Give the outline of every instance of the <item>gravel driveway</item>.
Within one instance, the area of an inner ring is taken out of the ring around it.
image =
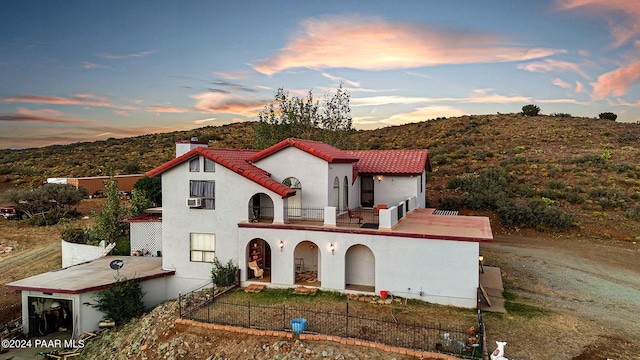
[[[515,359],[535,359],[543,353],[546,359],[640,359],[640,257],[639,244],[630,242],[591,240],[568,238],[548,238],[496,235],[493,243],[480,246],[487,264],[501,267],[506,290],[517,295],[517,301],[550,310],[559,315],[553,317],[547,331],[536,327],[538,334],[524,338],[519,332],[505,333],[493,328],[495,338],[489,337],[489,348],[493,349],[495,341],[508,341],[506,356]],[[526,343],[526,347],[520,348],[519,342]]]

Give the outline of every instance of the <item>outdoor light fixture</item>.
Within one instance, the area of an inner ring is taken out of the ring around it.
[[[279,242],[279,246],[281,250],[282,251],[283,251],[284,243],[282,240]]]
[[[377,175],[376,177],[379,182],[380,182],[383,177],[382,175]]]
[[[333,243],[331,243],[329,248],[330,248],[331,251],[333,255],[335,251],[335,247]]]
[[[481,273],[484,273],[483,264],[484,257],[481,253],[478,257],[479,263],[479,265]]]

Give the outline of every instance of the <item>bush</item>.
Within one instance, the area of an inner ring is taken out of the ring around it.
[[[36,226],[48,226],[57,224],[60,220],[62,218],[60,212],[53,210],[47,211],[49,212],[34,215],[26,220],[29,225]]]
[[[140,282],[135,280],[130,280],[124,277],[120,277],[114,286],[97,293],[96,304],[90,305],[105,314],[107,318],[118,323],[122,323],[142,314],[144,311],[144,306],[143,301],[144,293]]]
[[[607,120],[614,121],[617,119],[617,115],[615,113],[609,112],[599,113],[599,118],[603,120]]]
[[[226,287],[232,285],[236,281],[237,267],[233,264],[233,260],[231,259],[224,265],[215,257],[213,262],[213,266],[211,272],[212,280],[216,287]]]
[[[75,228],[65,227],[61,233],[61,238],[65,241],[73,243],[82,244],[86,244],[89,239],[89,233],[86,229],[80,228]]]
[[[529,104],[522,107],[522,114],[526,116],[538,116],[541,110],[538,106],[533,104]]]
[[[463,208],[464,206],[464,202],[463,198],[459,197],[446,197],[440,199],[438,208],[440,209],[447,210],[459,210]]]

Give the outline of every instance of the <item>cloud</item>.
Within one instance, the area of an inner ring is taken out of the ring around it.
[[[71,117],[63,117],[66,115],[53,109],[44,109],[34,110],[23,108],[18,108],[15,113],[4,114],[0,114],[0,122],[21,123],[59,124],[74,125],[81,125],[96,124],[95,122],[70,118]]]
[[[578,74],[587,79],[591,78],[576,64],[569,62],[550,59],[544,59],[543,61],[527,63],[528,64],[519,64],[516,68],[532,72],[542,72],[559,71],[563,72],[566,71],[570,71]]]
[[[255,99],[227,92],[208,92],[190,96],[198,101],[195,106],[195,109],[203,113],[231,113],[250,117],[252,116],[256,116],[258,113],[268,102]]]
[[[528,97],[518,96],[506,96],[493,94],[491,95],[485,95],[481,89],[480,94],[475,96],[460,98],[442,97],[444,98],[413,97],[397,96],[381,96],[358,98],[351,98],[350,103],[351,107],[368,106],[393,105],[405,105],[425,103],[444,102],[477,103],[501,103],[499,104],[529,102],[532,100]]]
[[[258,92],[255,89],[247,87],[243,85],[221,80],[216,80],[212,82],[212,83],[217,86],[235,89],[238,90],[248,92]]]
[[[249,77],[251,73],[249,72],[251,71],[243,70],[238,70],[234,71],[220,72],[215,72],[216,75],[226,79],[235,80],[243,79]]]
[[[603,17],[608,23],[611,34],[615,40],[612,46],[616,48],[621,46],[632,40],[640,35],[640,7],[636,0],[557,0],[558,7],[562,10],[568,10],[583,9],[597,17]]]
[[[323,73],[322,76],[335,82],[339,82],[341,81],[349,85],[356,87],[360,87],[360,83],[355,81],[348,80],[343,78],[331,75],[327,73]]]
[[[571,88],[571,85],[568,83],[564,81],[559,78],[555,78],[552,80],[552,84],[565,89]]]
[[[148,56],[157,52],[157,50],[151,50],[147,51],[144,51],[135,53],[123,54],[113,54],[105,53],[97,54],[99,57],[111,60],[117,60],[131,58],[137,58],[144,57]]]
[[[105,65],[97,64],[85,61],[84,63],[83,61],[83,66],[81,66],[85,69],[94,69],[98,68],[113,69],[113,67]]]
[[[19,103],[36,103],[62,105],[76,105],[105,107],[109,107],[127,110],[138,110],[134,107],[123,105],[118,105],[107,100],[108,96],[96,96],[90,93],[79,93],[67,98],[62,97],[35,95],[23,95],[1,99],[2,101],[10,103],[18,102]]]
[[[337,68],[345,67],[366,70],[404,69],[447,64],[464,64],[520,61],[546,57],[561,52],[560,50],[514,46],[493,35],[445,31],[419,24],[392,22],[370,18],[333,16],[317,19],[309,19],[301,23],[301,30],[287,45],[271,58],[259,61],[253,66],[256,71],[269,75],[288,69],[303,67],[314,69]]]
[[[589,103],[583,102],[573,99],[549,99],[545,100],[544,99],[540,99],[535,102],[552,104],[561,103],[578,104],[583,105],[589,105]]]
[[[576,93],[580,93],[584,91],[585,91],[584,86],[580,81],[576,81],[575,91]]]
[[[610,95],[619,96],[626,94],[630,87],[636,84],[640,78],[640,60],[625,67],[622,67],[599,76],[596,82],[590,83],[593,87],[593,91],[592,98],[595,100],[600,100]]]
[[[176,107],[155,105],[157,106],[151,106],[144,109],[145,112],[156,113],[183,113],[191,111],[190,109]]]

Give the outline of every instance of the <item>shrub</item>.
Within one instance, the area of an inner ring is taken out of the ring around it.
[[[640,220],[640,205],[635,205],[634,207],[629,210],[628,210],[626,214],[628,218],[635,220]]]
[[[464,206],[464,202],[463,198],[459,197],[446,197],[440,199],[438,208],[445,210],[459,210],[463,208]]]
[[[533,104],[529,104],[522,107],[522,114],[526,116],[538,116],[541,110],[538,106]]]
[[[237,267],[233,264],[233,260],[231,259],[224,265],[215,257],[213,262],[213,266],[211,272],[212,280],[216,287],[226,287],[232,285],[236,281]]]
[[[617,119],[617,115],[615,113],[609,112],[599,113],[599,118],[603,120],[607,120],[614,121]]]
[[[82,244],[86,244],[89,239],[89,232],[83,228],[79,228],[65,227],[61,233],[61,238],[65,241],[73,243]]]
[[[120,277],[116,281],[115,285],[99,292],[96,296],[95,302],[97,303],[90,305],[105,314],[107,318],[119,323],[126,322],[134,317],[141,315],[144,311],[144,305],[142,300],[145,294],[142,290],[141,282],[134,280],[130,280],[124,277]]]
[[[565,190],[567,186],[566,185],[562,180],[561,180],[552,179],[548,181],[548,184],[547,184],[550,189]]]

